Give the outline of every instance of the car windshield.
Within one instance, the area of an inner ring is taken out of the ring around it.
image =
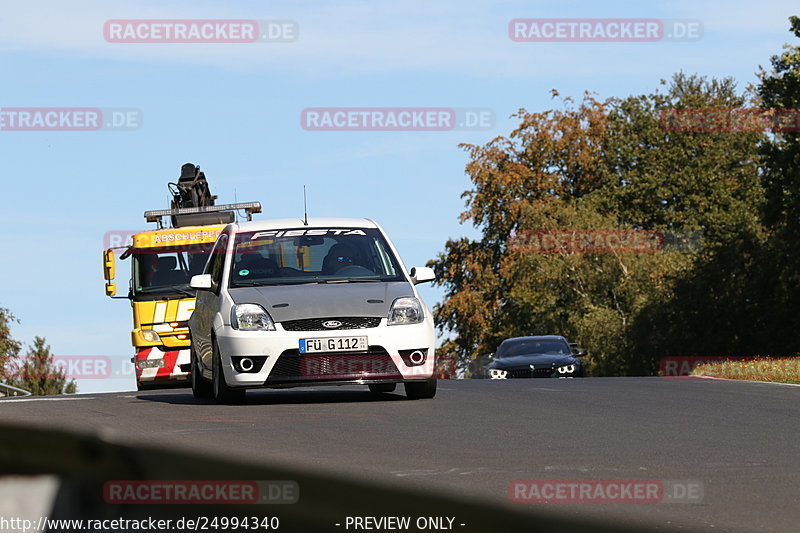
[[[498,358],[510,357],[522,355],[536,354],[559,355],[571,355],[571,349],[564,341],[555,339],[544,339],[540,340],[530,339],[521,339],[519,340],[512,340],[503,342],[498,349],[497,354]]]
[[[309,283],[328,283],[398,281],[404,280],[398,262],[382,235],[377,229],[354,228],[299,228],[293,229],[241,233],[236,236],[232,266],[230,287],[240,287],[262,285],[279,285]]]
[[[151,249],[141,249],[133,252],[134,262],[133,289],[135,295],[161,295],[185,293],[193,297],[195,292],[189,288],[189,283],[192,276],[202,273],[210,251],[211,244]]]

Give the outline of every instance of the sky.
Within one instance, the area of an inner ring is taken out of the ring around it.
[[[146,229],[144,210],[168,208],[167,182],[176,180],[183,162],[200,164],[220,202],[260,201],[265,209],[258,219],[303,216],[303,185],[307,186],[309,215],[376,219],[392,238],[407,266],[422,265],[442,252],[448,239],[477,235],[476,228],[458,221],[470,182],[464,170],[469,158],[459,143],[482,144],[510,133],[517,123],[511,115],[521,108],[538,112],[560,106],[549,91],[579,98],[588,89],[602,98],[652,92],[677,71],[736,79],[741,89],[756,81],[756,71],[792,40],[787,18],[798,11],[794,1],[553,2],[549,1],[274,1],[180,2],[0,0],[0,108],[90,108],[130,110],[139,123],[127,127],[89,131],[18,131],[0,128],[0,214],[7,228],[0,239],[0,306],[10,309],[21,321],[11,327],[13,336],[28,345],[35,336],[45,336],[55,355],[112,357],[115,370],[112,378],[79,380],[79,392],[133,390],[130,304],[104,296],[101,261],[105,233]],[[514,42],[508,34],[510,20],[545,19],[688,19],[703,24],[700,38],[651,42]],[[123,43],[107,40],[102,29],[108,20],[227,20],[288,21],[296,32],[281,42],[195,43]],[[300,116],[308,108],[431,108],[489,110],[492,119],[481,128],[459,127],[442,131],[321,131],[304,128]],[[426,285],[419,288],[429,308],[442,299],[443,289]]]

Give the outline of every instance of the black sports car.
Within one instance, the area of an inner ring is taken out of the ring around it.
[[[577,358],[586,355],[586,350],[576,347],[575,343],[569,344],[565,338],[560,336],[551,335],[549,336],[533,336],[509,338],[503,341],[498,348],[496,353],[489,356],[491,361],[486,367],[486,376],[492,379],[501,379],[547,377],[580,377],[584,375],[583,363]]]

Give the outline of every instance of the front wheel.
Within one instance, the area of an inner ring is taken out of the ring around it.
[[[219,350],[215,341],[212,345],[213,353],[212,357],[213,361],[212,368],[212,384],[214,401],[218,404],[230,404],[241,403],[245,397],[245,389],[233,389],[226,383],[223,372]]]
[[[435,397],[437,386],[437,379],[431,379],[423,382],[406,382],[404,386],[407,398],[411,400],[424,399],[429,399]]]
[[[191,386],[194,398],[199,399],[208,399],[213,397],[213,389],[212,384],[205,380],[202,375],[200,365],[193,345],[190,349],[191,375]]]

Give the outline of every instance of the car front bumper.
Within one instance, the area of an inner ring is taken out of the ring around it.
[[[241,331],[225,325],[215,331],[224,376],[227,384],[232,387],[256,388],[263,387],[283,387],[324,384],[400,382],[431,379],[435,373],[435,339],[432,322],[426,321],[421,324],[386,326],[386,319],[382,319],[380,326],[372,328],[320,331],[285,331],[280,324],[276,324],[277,331]],[[299,354],[300,339],[307,339],[352,336],[366,336],[369,350],[359,352],[324,352],[309,354]],[[424,352],[424,361],[420,364],[410,364],[408,353],[417,350]],[[252,371],[241,371],[241,358],[248,358],[256,363]]]

